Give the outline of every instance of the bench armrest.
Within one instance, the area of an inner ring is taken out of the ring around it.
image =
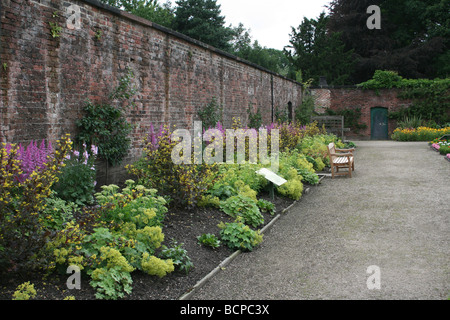
[[[332,155],[330,156],[343,157],[353,157],[353,154],[351,153],[334,153],[329,155]]]
[[[353,148],[351,149],[335,149],[336,151],[343,152],[352,152],[356,150]]]

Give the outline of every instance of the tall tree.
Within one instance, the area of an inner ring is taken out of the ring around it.
[[[216,0],[176,0],[175,18],[173,24],[173,28],[177,31],[198,40],[220,49],[228,51],[231,47],[230,42],[232,38],[233,32],[231,28],[225,26],[225,17],[221,15],[220,5],[218,5]]]
[[[285,48],[285,51],[297,72],[301,72],[302,80],[305,81],[312,79],[314,84],[318,84],[320,76],[325,76],[330,84],[338,85],[347,84],[349,79],[352,68],[352,50],[346,50],[344,44],[340,39],[340,33],[330,33],[327,28],[328,18],[323,12],[317,19],[312,19],[304,18],[300,26],[296,29],[292,27],[292,32],[290,35],[290,45]]]
[[[117,8],[124,10],[133,14],[151,21],[169,28],[171,27],[174,19],[174,10],[171,6],[170,2],[160,5],[157,0],[99,0],[102,2]]]
[[[330,5],[330,18],[328,26],[331,32],[339,32],[347,50],[354,49],[356,63],[352,81],[357,83],[369,80],[377,69],[381,69],[397,71],[401,76],[409,78],[433,78],[439,76],[448,76],[450,72],[450,67],[448,63],[450,56],[449,50],[450,28],[450,2],[446,0],[333,0]],[[381,29],[368,30],[366,23],[368,18],[367,9],[370,5],[378,5],[381,10]]]
[[[284,51],[262,47],[256,39],[252,44],[252,38],[250,34],[250,30],[245,28],[241,22],[237,27],[232,28],[233,32],[233,37],[231,41],[231,48],[230,53],[267,69],[285,76],[288,76],[289,70],[289,61],[283,52]]]

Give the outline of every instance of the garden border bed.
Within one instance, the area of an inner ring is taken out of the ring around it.
[[[222,244],[219,249],[213,249],[197,244],[194,235],[202,229],[211,233],[218,233],[216,226],[216,221],[226,221],[230,217],[216,209],[208,208],[204,210],[196,210],[190,213],[178,212],[169,214],[164,224],[163,230],[165,230],[166,240],[164,244],[168,245],[172,240],[184,243],[188,252],[194,263],[194,267],[188,274],[178,271],[172,273],[163,278],[152,276],[136,271],[133,275],[133,292],[127,296],[122,300],[182,300],[187,299],[216,274],[243,252],[239,250],[233,252]],[[66,280],[71,275],[54,275],[50,278],[45,278],[44,273],[39,274],[27,275],[16,274],[0,279],[0,285],[1,289],[0,300],[11,300],[14,292],[19,284],[28,281],[34,285],[37,292],[36,300],[62,300],[71,295],[77,300],[95,300],[95,290],[89,284],[89,279],[83,277],[81,283],[81,290],[67,290]],[[277,212],[272,216],[266,213],[264,214],[265,222],[261,230],[262,235],[266,232],[301,199],[297,201],[275,195],[275,202],[277,206]],[[305,186],[302,198],[311,192],[312,187],[319,187],[321,182],[327,175],[319,173],[320,179],[319,184],[315,186]],[[263,193],[260,198],[270,199],[269,193]],[[184,235],[184,239],[174,238],[177,234]],[[202,219],[209,216],[210,220]],[[180,219],[185,221],[180,224]]]
[[[191,288],[186,291],[178,300],[187,300],[193,295],[201,288],[212,278],[224,268],[230,264],[235,258],[239,256],[242,252],[241,250],[237,250],[227,258],[221,262],[218,266],[207,275],[199,281]],[[267,224],[264,227],[261,231],[261,234],[265,234],[265,232],[271,228],[275,223],[283,214],[287,214],[292,207],[296,205],[299,200],[295,200],[292,204],[285,208],[278,214]],[[327,175],[325,174],[319,174],[319,182],[317,186],[319,186],[322,181]],[[303,196],[309,194],[313,185],[305,189]]]

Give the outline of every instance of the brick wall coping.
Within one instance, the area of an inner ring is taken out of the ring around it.
[[[123,17],[134,22],[150,27],[198,46],[220,55],[224,56],[228,58],[242,63],[250,66],[254,68],[294,83],[303,87],[301,83],[277,73],[267,69],[261,66],[247,60],[241,58],[207,44],[192,38],[181,33],[173,30],[169,28],[159,25],[151,21],[137,16],[116,8],[108,5],[97,0],[79,0],[81,1],[110,12],[118,16]]]

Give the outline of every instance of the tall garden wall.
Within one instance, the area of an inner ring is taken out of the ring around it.
[[[311,88],[311,93],[315,100],[315,111],[320,114],[325,114],[327,109],[336,112],[347,110],[347,111],[362,112],[358,122],[366,127],[358,130],[349,127],[350,131],[346,133],[346,137],[353,139],[359,139],[368,140],[372,138],[372,128],[373,122],[371,116],[373,108],[386,109],[387,112],[396,112],[411,105],[411,101],[398,98],[399,91],[395,89],[365,90],[354,86],[346,86],[338,87],[327,86],[323,87],[315,87]],[[386,125],[389,137],[396,128],[396,120],[391,119],[387,119]]]
[[[152,122],[156,127],[164,123],[192,129],[198,110],[215,98],[223,108],[223,123],[230,127],[233,117],[239,117],[245,122],[248,107],[261,111],[265,123],[271,122],[275,108],[286,108],[290,101],[294,107],[301,103],[302,89],[300,84],[190,38],[119,10],[104,5],[94,0],[0,0],[0,112],[0,142],[26,143],[31,140],[42,139],[56,140],[65,133],[76,134],[76,119],[82,118],[82,109],[87,100],[103,102],[118,84],[119,79],[127,74],[128,67],[134,74],[133,84],[138,88],[134,107],[128,109],[128,120],[135,126],[132,136],[132,148],[127,162],[139,156],[142,148],[142,139],[147,133]]]

